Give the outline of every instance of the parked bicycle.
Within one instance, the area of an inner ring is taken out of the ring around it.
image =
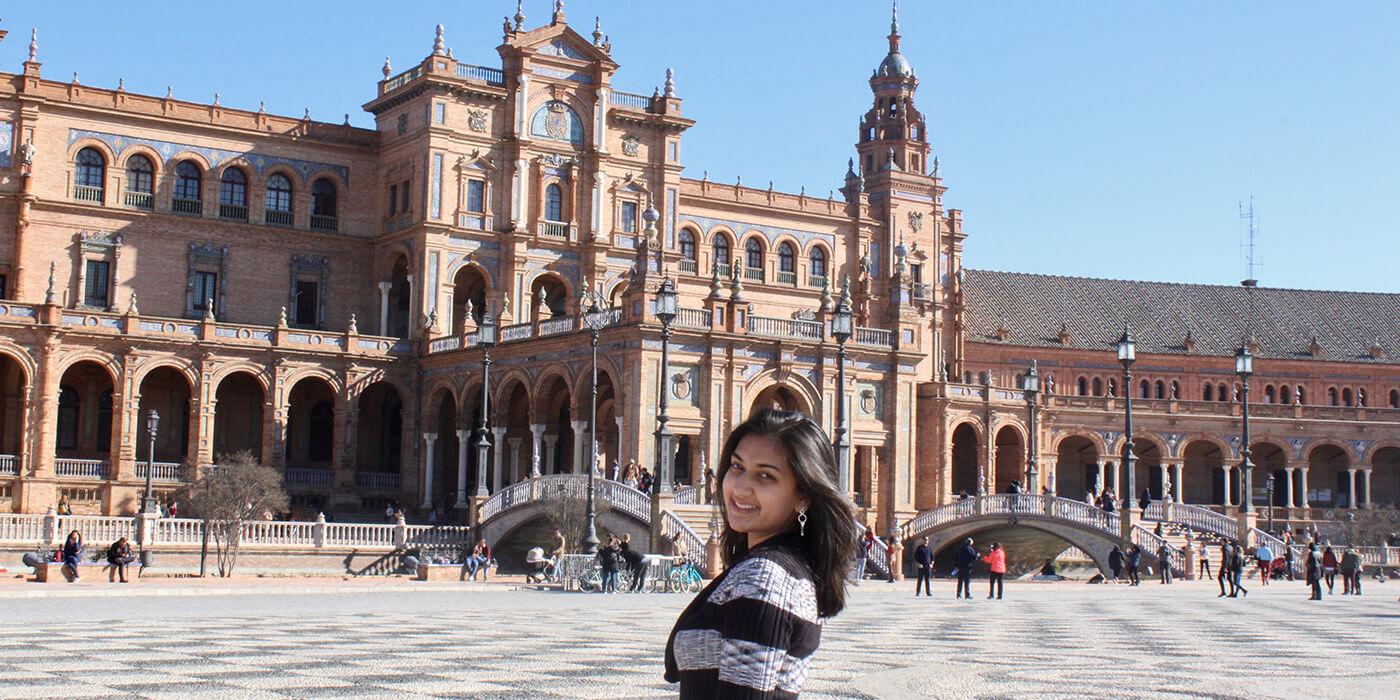
[[[602,591],[602,570],[601,565],[594,563],[588,571],[578,577],[577,582],[579,589],[584,592]],[[617,571],[617,591],[627,591],[631,585],[631,573],[625,569]]]

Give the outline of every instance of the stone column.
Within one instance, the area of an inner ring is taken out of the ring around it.
[[[1286,502],[1288,508],[1293,508],[1297,506],[1294,495],[1294,483],[1295,467],[1291,466],[1285,466],[1286,478]]]
[[[615,417],[615,421],[617,430],[616,449],[616,459],[619,464],[625,462],[622,451],[623,441],[623,418],[620,414]]]
[[[469,442],[472,431],[468,429],[458,429],[455,431],[458,441],[458,456],[457,463],[458,467],[457,490],[455,507],[460,509],[469,507],[467,493],[467,464],[469,449]]]
[[[498,491],[503,488],[504,484],[502,480],[503,476],[503,469],[502,464],[505,440],[507,429],[506,427],[494,427],[491,429],[493,433],[492,466],[494,482],[494,491]]]
[[[1099,495],[1106,486],[1106,460],[1100,459],[1097,462],[1097,476],[1096,485],[1098,490],[1095,495]]]
[[[1221,469],[1223,476],[1223,501],[1222,506],[1233,506],[1232,489],[1232,469],[1230,464],[1222,464]]]
[[[425,432],[421,435],[426,444],[425,461],[424,492],[421,507],[427,509],[432,508],[433,494],[433,485],[435,453],[434,445],[438,437],[437,433]]]
[[[1184,464],[1179,462],[1173,465],[1172,464],[1174,475],[1173,501],[1179,504],[1184,503],[1184,486],[1183,482]]]
[[[393,282],[383,281],[377,284],[380,292],[380,317],[379,322],[380,336],[389,336],[388,327],[389,295]]]
[[[1372,467],[1366,467],[1361,469],[1364,483],[1364,498],[1362,504],[1363,509],[1372,509],[1372,498],[1371,483]]]
[[[1357,498],[1356,479],[1357,469],[1353,467],[1347,469],[1348,477],[1348,509],[1355,509],[1357,506]]]
[[[556,449],[559,436],[552,434],[543,435],[545,450],[544,454],[545,460],[545,472],[551,474],[556,473]]]
[[[516,437],[512,437],[508,439],[510,447],[510,467],[513,480],[518,482],[521,478],[521,473],[519,459],[519,454],[522,438]]]
[[[588,421],[571,421],[570,424],[573,431],[573,459],[570,471],[572,473],[586,473],[581,469],[584,459],[584,447],[587,440],[587,435]]]
[[[532,436],[532,440],[530,457],[531,463],[531,478],[540,476],[542,436],[546,427],[544,424],[531,424],[530,429]]]
[[[1300,507],[1305,509],[1310,508],[1308,497],[1308,477],[1309,467],[1305,466],[1299,468],[1301,475],[1300,491],[1301,489],[1300,499],[1301,503]]]
[[[1170,494],[1169,483],[1171,481],[1170,472],[1170,465],[1164,463],[1159,465],[1159,489],[1161,496],[1161,500],[1169,503],[1172,499]]]

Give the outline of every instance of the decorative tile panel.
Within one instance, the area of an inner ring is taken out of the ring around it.
[[[725,226],[741,237],[749,231],[757,231],[763,234],[771,246],[780,234],[788,234],[798,240],[804,247],[815,241],[825,242],[834,251],[836,244],[836,238],[834,234],[798,230],[768,226],[761,224],[686,214],[679,214],[680,218],[697,224],[703,227],[704,231],[709,234],[715,226]]]
[[[0,167],[7,168],[12,166],[13,160],[12,151],[14,143],[14,126],[11,122],[5,121],[0,121]]]
[[[195,153],[205,158],[212,166],[216,167],[230,160],[241,158],[247,161],[260,176],[269,168],[279,165],[287,166],[301,175],[304,179],[321,170],[334,172],[347,187],[350,183],[350,172],[347,166],[322,163],[227,149],[222,149],[78,129],[69,129],[68,145],[84,138],[92,138],[107,144],[119,158],[126,149],[136,145],[143,145],[154,150],[167,160],[183,152]]]

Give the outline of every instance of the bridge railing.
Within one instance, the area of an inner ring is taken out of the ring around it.
[[[1062,518],[1106,532],[1115,533],[1119,531],[1119,518],[1116,513],[1111,513],[1090,504],[1077,500],[1055,497],[1050,513],[1054,517]]]
[[[553,474],[520,481],[499,490],[480,505],[479,516],[481,521],[485,522],[512,508],[537,500],[561,498],[586,498],[588,479],[587,474]],[[651,523],[651,496],[623,483],[597,477],[595,481],[595,498],[605,502],[613,508],[645,523]]]
[[[976,515],[978,511],[976,498],[967,498],[925,511],[906,522],[901,528],[904,539],[908,539],[928,530],[946,523]]]
[[[1239,524],[1234,518],[1203,507],[1187,504],[1171,504],[1168,510],[1160,501],[1152,503],[1144,513],[1144,519],[1149,520],[1168,521],[1236,540],[1239,534]]]
[[[481,504],[479,514],[482,521],[489,520],[505,510],[530,501],[531,497],[531,485],[529,481],[521,481],[500,489]]]
[[[1153,556],[1157,556],[1161,546],[1165,544],[1169,551],[1169,562],[1174,571],[1181,572],[1185,571],[1184,555],[1179,549],[1172,547],[1167,540],[1141,525],[1134,525],[1132,532],[1132,540],[1134,544]]]
[[[1048,495],[1026,494],[997,494],[964,499],[923,512],[906,522],[901,528],[903,538],[908,539],[947,523],[980,515],[995,514],[1026,515],[1037,515],[1063,519],[1109,533],[1118,533],[1120,528],[1118,516],[1081,501]]]
[[[674,503],[684,505],[693,505],[699,503],[699,491],[697,487],[692,485],[677,488],[674,493]]]
[[[679,533],[684,546],[687,558],[695,562],[702,571],[708,570],[708,554],[705,541],[683,520],[669,510],[664,512],[661,525],[661,531],[664,536],[669,539]]]
[[[600,479],[597,483],[599,496],[606,500],[613,508],[623,512],[643,522],[650,523],[651,519],[651,500],[648,494],[626,484],[610,480]]]

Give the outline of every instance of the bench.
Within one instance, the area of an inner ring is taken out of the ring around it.
[[[419,563],[415,580],[426,581],[459,581],[464,570],[462,564],[443,564]],[[479,577],[489,572],[478,569]]]
[[[35,567],[35,576],[34,581],[40,583],[67,583],[61,571],[63,562],[45,561]],[[105,561],[96,562],[90,561],[79,562],[78,572],[81,580],[91,580],[106,581],[110,564]],[[132,562],[128,567],[128,581],[139,577],[139,562]]]

